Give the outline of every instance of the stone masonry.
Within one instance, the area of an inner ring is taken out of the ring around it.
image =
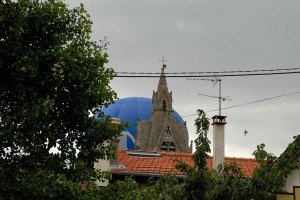
[[[160,151],[183,152],[192,152],[192,148],[189,146],[188,135],[188,131],[185,123],[177,124],[174,116],[174,112],[172,106],[172,92],[169,92],[165,75],[164,70],[166,65],[163,65],[161,72],[160,79],[158,84],[157,91],[153,91],[152,102],[152,111],[150,120],[139,120],[137,125],[136,142],[136,149],[143,151]]]

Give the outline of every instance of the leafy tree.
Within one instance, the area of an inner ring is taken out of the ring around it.
[[[138,184],[136,182],[132,177],[128,176],[127,178],[126,176],[124,181],[117,181],[109,185],[108,184],[109,195],[108,200],[135,200],[144,199],[141,197],[141,193],[138,188]]]
[[[300,170],[300,161],[295,159],[298,154],[299,156],[300,148],[300,135],[298,135],[293,138],[295,139],[293,143],[289,144],[285,151],[281,154],[279,158],[270,153],[266,152],[264,149],[265,145],[263,144],[257,146],[257,150],[253,154],[257,162],[259,163],[260,167],[255,170],[251,179],[250,183],[247,187],[243,189],[243,193],[249,194],[247,195],[254,199],[274,199],[276,193],[284,191],[284,187],[287,177],[295,170]]]
[[[144,189],[141,193],[142,199],[151,199],[156,200],[154,199],[173,200],[180,200],[185,199],[185,190],[184,186],[174,175],[169,173],[160,178],[161,179],[155,180],[150,178],[149,181],[149,186]]]
[[[103,145],[103,141],[109,141],[120,133],[121,127],[112,125],[102,113],[98,114],[103,120],[97,121],[94,116],[102,106],[111,103],[116,97],[116,93],[110,88],[109,84],[114,75],[113,69],[103,67],[108,61],[108,57],[103,48],[95,42],[90,40],[91,28],[92,24],[87,13],[82,5],[71,10],[63,1],[49,0],[42,1],[28,0],[0,0],[0,157],[0,196],[21,198],[25,195],[29,199],[27,190],[41,194],[41,189],[49,183],[53,189],[44,195],[51,197],[58,190],[64,190],[66,185],[78,192],[78,183],[89,183],[92,178],[102,179],[104,173],[93,170],[93,163],[98,159],[109,157],[113,155],[113,147]],[[32,185],[39,180],[41,184]],[[78,195],[75,191],[74,196]]]
[[[186,194],[187,199],[210,199],[209,193],[211,186],[215,182],[213,172],[208,170],[207,163],[208,153],[211,153],[210,146],[210,142],[207,136],[208,131],[210,126],[209,120],[206,116],[205,112],[202,110],[197,110],[198,118],[195,120],[196,132],[199,135],[195,141],[196,146],[196,150],[193,156],[194,166],[189,166],[188,164],[178,161],[177,162],[176,168],[186,173],[187,175],[186,179],[185,179],[184,183]]]
[[[172,174],[167,174],[162,177],[156,180],[150,177],[148,181],[148,186],[143,189],[139,189],[137,182],[133,178],[129,176],[125,177],[125,181],[117,181],[113,183],[108,185],[106,192],[107,198],[105,199],[112,200],[141,200],[158,200],[156,199],[165,200],[180,200],[185,199],[184,185]]]

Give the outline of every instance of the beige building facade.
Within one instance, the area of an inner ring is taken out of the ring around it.
[[[285,189],[287,192],[292,193],[294,189],[294,186],[300,186],[300,170],[294,170],[287,178],[286,182]],[[299,154],[296,159],[296,160],[300,161],[300,152]]]

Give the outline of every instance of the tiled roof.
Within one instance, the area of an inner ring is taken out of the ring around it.
[[[177,175],[183,175],[183,173],[179,171],[174,170],[175,163],[174,161],[175,159],[180,160],[192,166],[194,164],[191,153],[185,153],[163,152],[157,152],[162,157],[157,157],[149,156],[151,157],[143,156],[139,156],[137,155],[133,156],[124,150],[118,150],[118,164],[123,167],[112,168],[112,171],[118,173],[130,173],[135,174],[133,173],[164,174],[169,172],[173,172]],[[225,157],[225,161],[227,164],[236,161],[237,165],[241,166],[243,172],[245,176],[251,176],[254,170],[258,165],[254,159],[248,158],[243,158]],[[210,170],[213,166],[213,158],[210,156],[207,163]]]

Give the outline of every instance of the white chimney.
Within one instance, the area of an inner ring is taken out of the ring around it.
[[[224,163],[225,145],[225,132],[226,116],[216,116],[212,117],[213,121],[212,126],[213,124],[213,166],[215,170],[216,170],[219,165],[219,164]]]

